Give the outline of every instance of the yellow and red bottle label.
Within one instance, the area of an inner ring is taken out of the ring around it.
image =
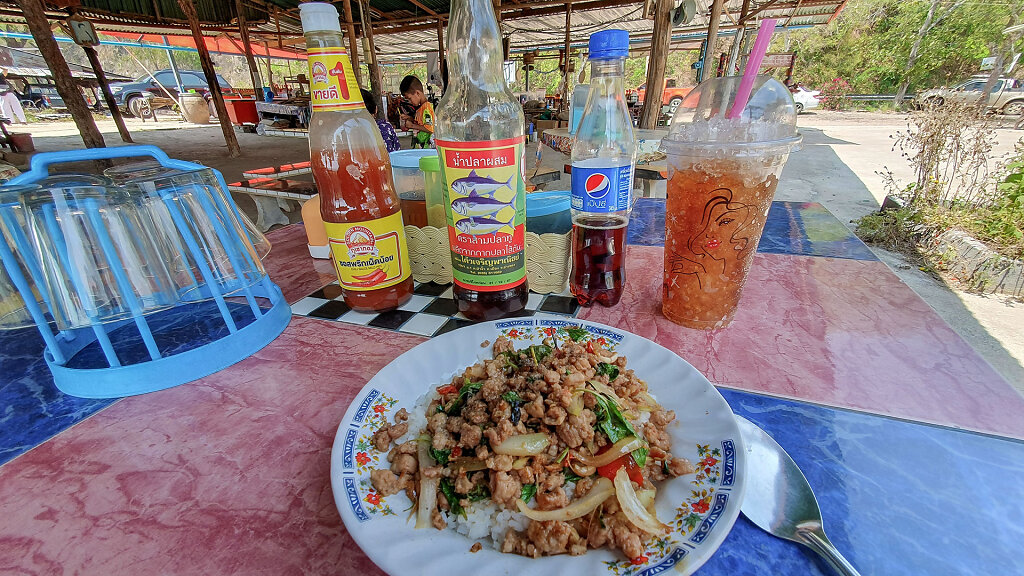
[[[313,112],[364,108],[364,103],[346,50],[340,47],[312,48],[307,48],[311,104]]]
[[[390,287],[405,281],[411,275],[411,270],[401,211],[386,217],[369,221],[349,223],[324,223],[334,265],[341,285],[345,290],[367,291]]]
[[[526,281],[525,228],[525,180],[521,171],[525,138],[520,136],[500,141],[461,142],[436,140],[445,185],[445,198],[449,239],[452,255],[453,280],[456,285],[479,291],[498,291],[516,287]]]

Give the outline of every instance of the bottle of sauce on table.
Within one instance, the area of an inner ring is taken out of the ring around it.
[[[525,181],[522,170],[525,141],[523,111],[517,99],[506,86],[503,67],[502,37],[490,0],[452,0],[448,32],[449,85],[436,111],[435,137],[445,189],[444,194],[454,279],[453,293],[461,313],[473,320],[489,320],[513,315],[525,309],[529,293],[526,276],[525,231]]]
[[[376,123],[366,110],[342,38],[338,13],[333,5],[322,3],[303,3],[299,9],[307,48],[312,116],[308,126],[312,171],[320,198],[320,210],[345,303],[356,311],[378,312],[397,308],[410,298],[414,288],[399,199],[395,192],[389,156]]]
[[[602,30],[592,35],[589,42],[589,58],[591,65],[591,84],[571,155],[572,167],[572,190],[573,254],[570,289],[581,306],[590,306],[595,302],[608,306],[614,306],[622,296],[625,280],[625,240],[630,210],[635,157],[635,144],[631,118],[625,101],[624,80],[624,63],[629,51],[629,35],[626,30]]]

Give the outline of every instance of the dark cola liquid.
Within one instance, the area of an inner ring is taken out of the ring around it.
[[[528,283],[524,281],[523,283],[513,288],[497,291],[478,291],[454,285],[453,292],[459,311],[468,318],[475,321],[488,321],[517,315],[525,309],[529,295]]]
[[[608,306],[613,306],[618,302],[622,294],[625,280],[624,251],[627,226],[625,220],[599,216],[584,216],[578,218],[573,227],[573,262],[570,289],[581,306],[590,306],[595,302]]]

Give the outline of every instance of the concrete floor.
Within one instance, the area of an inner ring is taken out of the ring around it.
[[[851,221],[878,209],[886,193],[882,174],[887,168],[906,183],[913,174],[898,152],[892,151],[892,134],[907,127],[904,116],[897,114],[813,111],[799,116],[799,127],[804,136],[802,149],[792,154],[781,179],[776,200],[820,202],[852,229]],[[897,254],[874,250],[882,260],[1023,394],[1024,384],[1024,303],[967,293],[915,268]],[[128,125],[137,143],[158,145],[173,157],[195,161],[221,170],[228,182],[240,179],[243,170],[309,159],[306,140],[236,133],[244,155],[238,159],[228,158],[219,125],[197,126],[177,122],[169,117],[156,124],[129,118]],[[83,147],[73,122],[31,125],[31,129],[38,151],[66,150]],[[1007,128],[996,130],[999,142],[994,152],[998,157],[1010,152],[1024,133]],[[110,147],[122,144],[112,121],[98,123]],[[255,211],[251,200],[240,195],[236,199],[245,212]],[[533,146],[527,151],[528,173],[534,166]],[[557,166],[559,159],[546,155],[544,165]],[[289,213],[290,221],[298,221],[298,209]]]

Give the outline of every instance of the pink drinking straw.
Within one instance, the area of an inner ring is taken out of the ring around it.
[[[739,118],[749,99],[755,78],[758,73],[776,25],[777,19],[765,19],[761,23],[743,75],[732,107],[726,116],[729,120]]]

